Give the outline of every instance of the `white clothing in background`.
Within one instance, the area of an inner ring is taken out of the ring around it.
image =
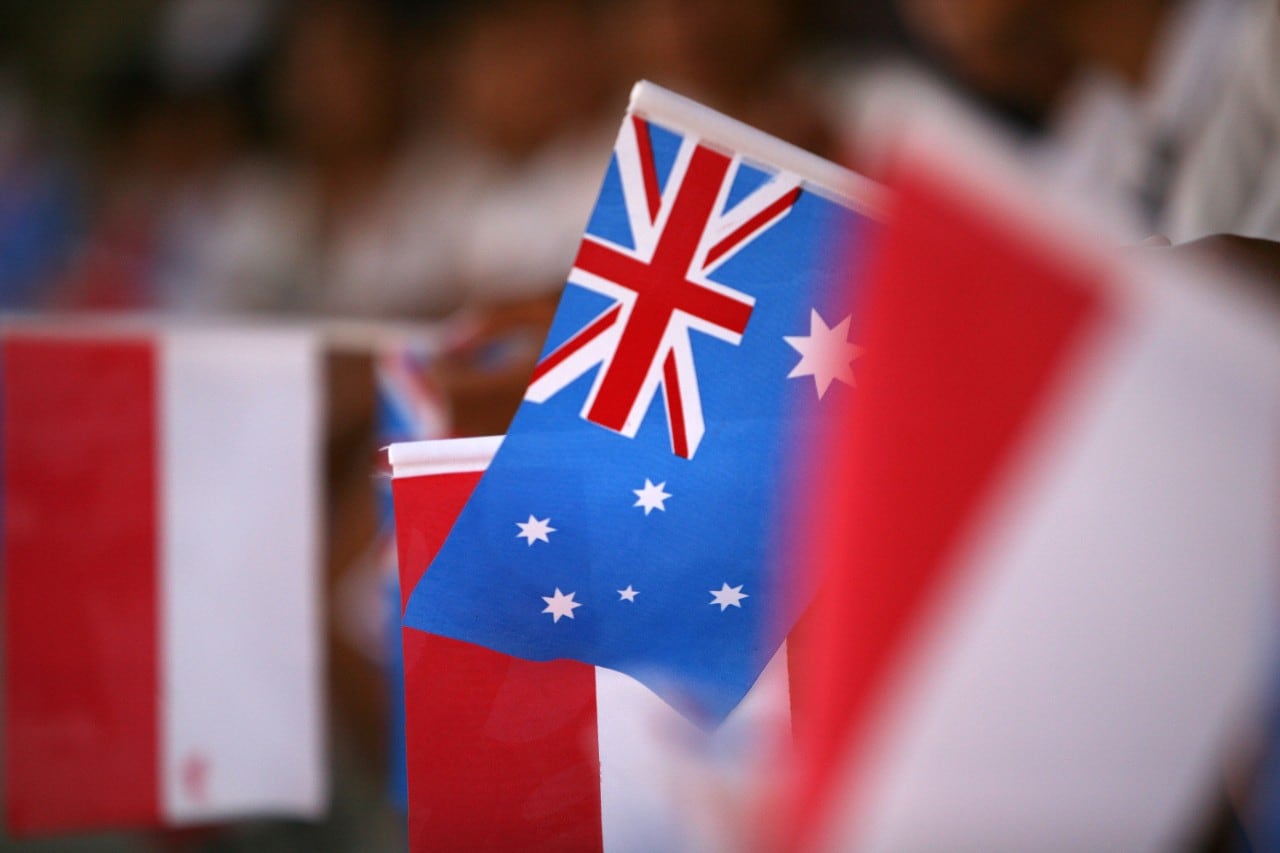
[[[1211,118],[1201,141],[1190,154],[1175,183],[1167,232],[1177,242],[1225,232],[1280,241],[1280,4],[1271,3],[1264,22],[1237,56],[1235,77]]]
[[[1120,239],[1139,239],[1161,230],[1165,219],[1171,181],[1202,134],[1210,116],[1227,86],[1239,47],[1260,16],[1256,0],[1185,0],[1172,8],[1151,49],[1145,87],[1138,91],[1115,75],[1100,69],[1086,72],[1068,94],[1051,125],[1048,140],[1033,155],[1037,166],[1048,178],[1072,194],[1110,206],[1133,230]]]

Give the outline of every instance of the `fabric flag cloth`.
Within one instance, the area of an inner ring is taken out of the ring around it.
[[[733,808],[769,758],[771,739],[787,726],[791,715],[790,662],[780,652],[738,708],[714,733],[700,730],[627,675],[573,661],[532,662],[456,640],[406,628],[403,632],[406,684],[405,707],[409,800],[408,839],[412,852],[447,849],[625,851],[724,849],[726,826],[749,826]],[[412,590],[471,494],[501,439],[495,437],[397,444],[391,449],[402,588]]]
[[[811,503],[812,558],[829,573],[813,611],[820,697],[806,733],[790,849],[961,849],[1181,849],[1213,817],[1243,720],[1259,700],[1274,639],[1276,568],[1280,563],[1280,331],[1277,311],[1219,271],[1206,275],[1184,255],[1105,255],[1084,229],[1051,219],[1034,196],[954,132],[932,133],[966,155],[953,161],[922,143],[903,149],[881,245],[862,280],[865,348],[855,409],[820,449],[828,474]]]
[[[783,512],[797,473],[790,461],[821,413],[851,391],[857,347],[849,340],[850,311],[836,282],[870,229],[871,189],[851,173],[649,84],[638,84],[532,383],[499,451],[431,567],[410,594],[404,624],[533,660],[572,659],[629,673],[694,719],[715,724],[738,703],[778,648],[804,598],[771,572],[785,551]]]
[[[376,431],[378,448],[385,448],[394,443],[445,437],[448,431],[448,409],[443,393],[430,378],[429,367],[438,346],[426,340],[400,344],[380,353],[374,364],[376,403]],[[380,573],[383,605],[383,656],[380,662],[387,687],[388,707],[388,791],[393,804],[402,812],[409,808],[405,759],[404,678],[401,623],[403,608],[396,553],[396,542],[390,471],[386,469],[375,481],[379,527],[373,547]],[[379,451],[379,463],[386,463],[386,453]]]
[[[13,323],[0,334],[0,398],[3,404],[4,725],[6,827],[14,835],[109,828],[188,825],[251,815],[318,817],[325,803],[319,581],[319,350],[309,332],[150,327],[105,330],[80,324]]]

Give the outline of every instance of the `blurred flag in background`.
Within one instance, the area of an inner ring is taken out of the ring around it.
[[[377,429],[377,446],[383,449],[393,443],[443,438],[448,432],[448,409],[443,396],[430,377],[429,367],[437,347],[432,342],[406,342],[382,352],[375,362]],[[373,549],[379,567],[383,602],[383,667],[388,700],[388,786],[392,801],[402,812],[409,808],[405,759],[404,673],[401,634],[402,602],[396,552],[395,526],[390,470],[382,470],[375,481],[379,527]],[[386,453],[380,449],[378,454],[379,463],[386,465]]]
[[[196,824],[251,815],[319,817],[325,805],[319,564],[320,369],[316,340],[305,332],[147,326],[104,330],[71,322],[11,325],[0,336],[3,414],[3,548],[5,595],[5,806],[7,827],[15,835],[118,827]]]

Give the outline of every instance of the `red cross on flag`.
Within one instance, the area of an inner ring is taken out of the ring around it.
[[[712,281],[707,276],[789,211],[800,194],[799,178],[780,174],[741,200],[729,200],[735,170],[733,158],[689,137],[683,142],[662,190],[647,121],[632,115],[619,132],[616,154],[626,212],[635,246],[626,246],[587,232],[568,280],[616,301],[538,363],[525,399],[543,403],[593,367],[604,363],[585,405],[583,418],[630,437],[634,436],[660,386],[674,453],[691,459],[705,431],[690,334],[691,330],[737,345],[752,315],[753,297]]]

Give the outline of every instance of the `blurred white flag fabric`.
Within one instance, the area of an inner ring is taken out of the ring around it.
[[[196,824],[252,815],[318,816],[325,802],[320,604],[321,360],[316,335],[306,331],[147,325],[113,330],[71,322],[12,322],[0,337],[0,391],[3,401],[3,463],[6,824],[14,835],[121,827]]]

